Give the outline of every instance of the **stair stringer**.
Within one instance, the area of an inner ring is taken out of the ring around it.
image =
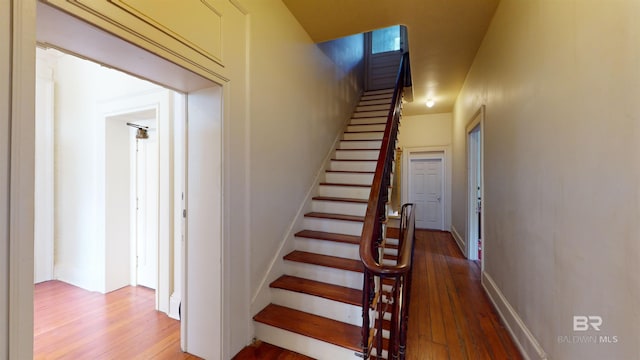
[[[295,233],[304,228],[304,215],[312,209],[312,199],[318,192],[319,187],[326,172],[330,167],[332,159],[335,157],[335,153],[346,129],[351,121],[351,117],[347,117],[342,127],[336,136],[310,186],[305,197],[279,245],[278,249],[275,253],[258,287],[252,296],[250,308],[252,318],[273,300],[273,293],[269,284],[285,273],[285,265],[284,256],[295,249]],[[354,106],[354,111],[358,104],[357,102]],[[255,324],[253,330],[255,336]]]

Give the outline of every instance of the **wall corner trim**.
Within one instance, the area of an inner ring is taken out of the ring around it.
[[[525,359],[530,360],[548,360],[547,354],[516,311],[511,305],[489,274],[483,271],[482,276],[482,285],[485,291],[505,325],[516,345]]]

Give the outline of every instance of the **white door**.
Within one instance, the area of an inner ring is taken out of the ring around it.
[[[148,139],[137,140],[137,153],[136,158],[137,166],[136,195],[137,193],[136,227],[137,284],[153,289],[157,289],[157,272],[158,218],[158,151],[156,131],[150,128]]]
[[[443,230],[443,215],[444,211],[443,196],[443,158],[419,158],[410,160],[409,189],[409,202],[415,203],[416,209],[416,222],[415,224],[417,228]]]

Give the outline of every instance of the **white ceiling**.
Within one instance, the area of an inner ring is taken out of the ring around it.
[[[315,42],[320,42],[398,24],[406,25],[408,32],[410,57],[413,82],[413,103],[406,104],[404,113],[408,115],[417,114],[451,112],[455,101],[500,0],[282,0]],[[429,96],[436,101],[435,107],[429,109],[424,104]]]

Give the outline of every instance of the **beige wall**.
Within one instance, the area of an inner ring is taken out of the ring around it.
[[[443,195],[444,203],[444,214],[443,225],[445,230],[450,229],[451,223],[451,196],[452,170],[451,151],[452,135],[453,113],[442,113],[440,114],[430,114],[403,116],[402,119],[398,137],[398,145],[403,149],[401,175],[402,180],[401,185],[402,203],[406,203],[411,201],[408,189],[409,166],[410,162],[409,157],[420,156],[425,153],[434,152],[442,153],[443,157],[444,173]]]
[[[246,218],[250,225],[250,287],[252,294],[256,293],[272,261],[277,257],[277,253],[318,171],[334,140],[349,117],[358,99],[362,84],[362,73],[361,64],[363,43],[353,39],[349,47],[337,52],[339,44],[326,43],[320,47],[314,43],[281,1],[273,0],[246,1],[251,17],[249,70],[250,96],[250,212]]]
[[[452,141],[452,129],[453,113],[443,113],[441,114],[432,114],[404,116],[402,118],[401,125],[398,136],[399,146],[406,147],[444,146],[450,145]]]
[[[10,106],[11,99],[10,94],[11,82],[3,77],[0,88],[0,214],[0,261],[1,265],[0,272],[0,294],[9,294],[9,195],[9,150],[9,133],[11,117]],[[10,43],[11,27],[10,17],[11,3],[3,0],[0,4],[0,74],[11,74],[11,47]],[[8,358],[9,354],[9,296],[0,296],[0,358]]]
[[[640,11],[640,3],[636,1],[536,1],[503,0],[473,64],[454,111],[454,196],[453,225],[460,234],[465,234],[466,200],[465,125],[481,104],[487,104],[484,139],[485,213],[485,284],[498,302],[517,338],[532,359],[540,358],[535,352],[547,353],[549,359],[634,359],[640,357],[640,284],[638,280],[640,247],[640,101],[640,24],[636,18]],[[559,342],[558,337],[575,335],[617,336],[617,344],[569,344]],[[603,320],[601,331],[573,332],[572,322],[575,315],[599,315]],[[532,335],[519,328],[514,316],[519,316]]]

